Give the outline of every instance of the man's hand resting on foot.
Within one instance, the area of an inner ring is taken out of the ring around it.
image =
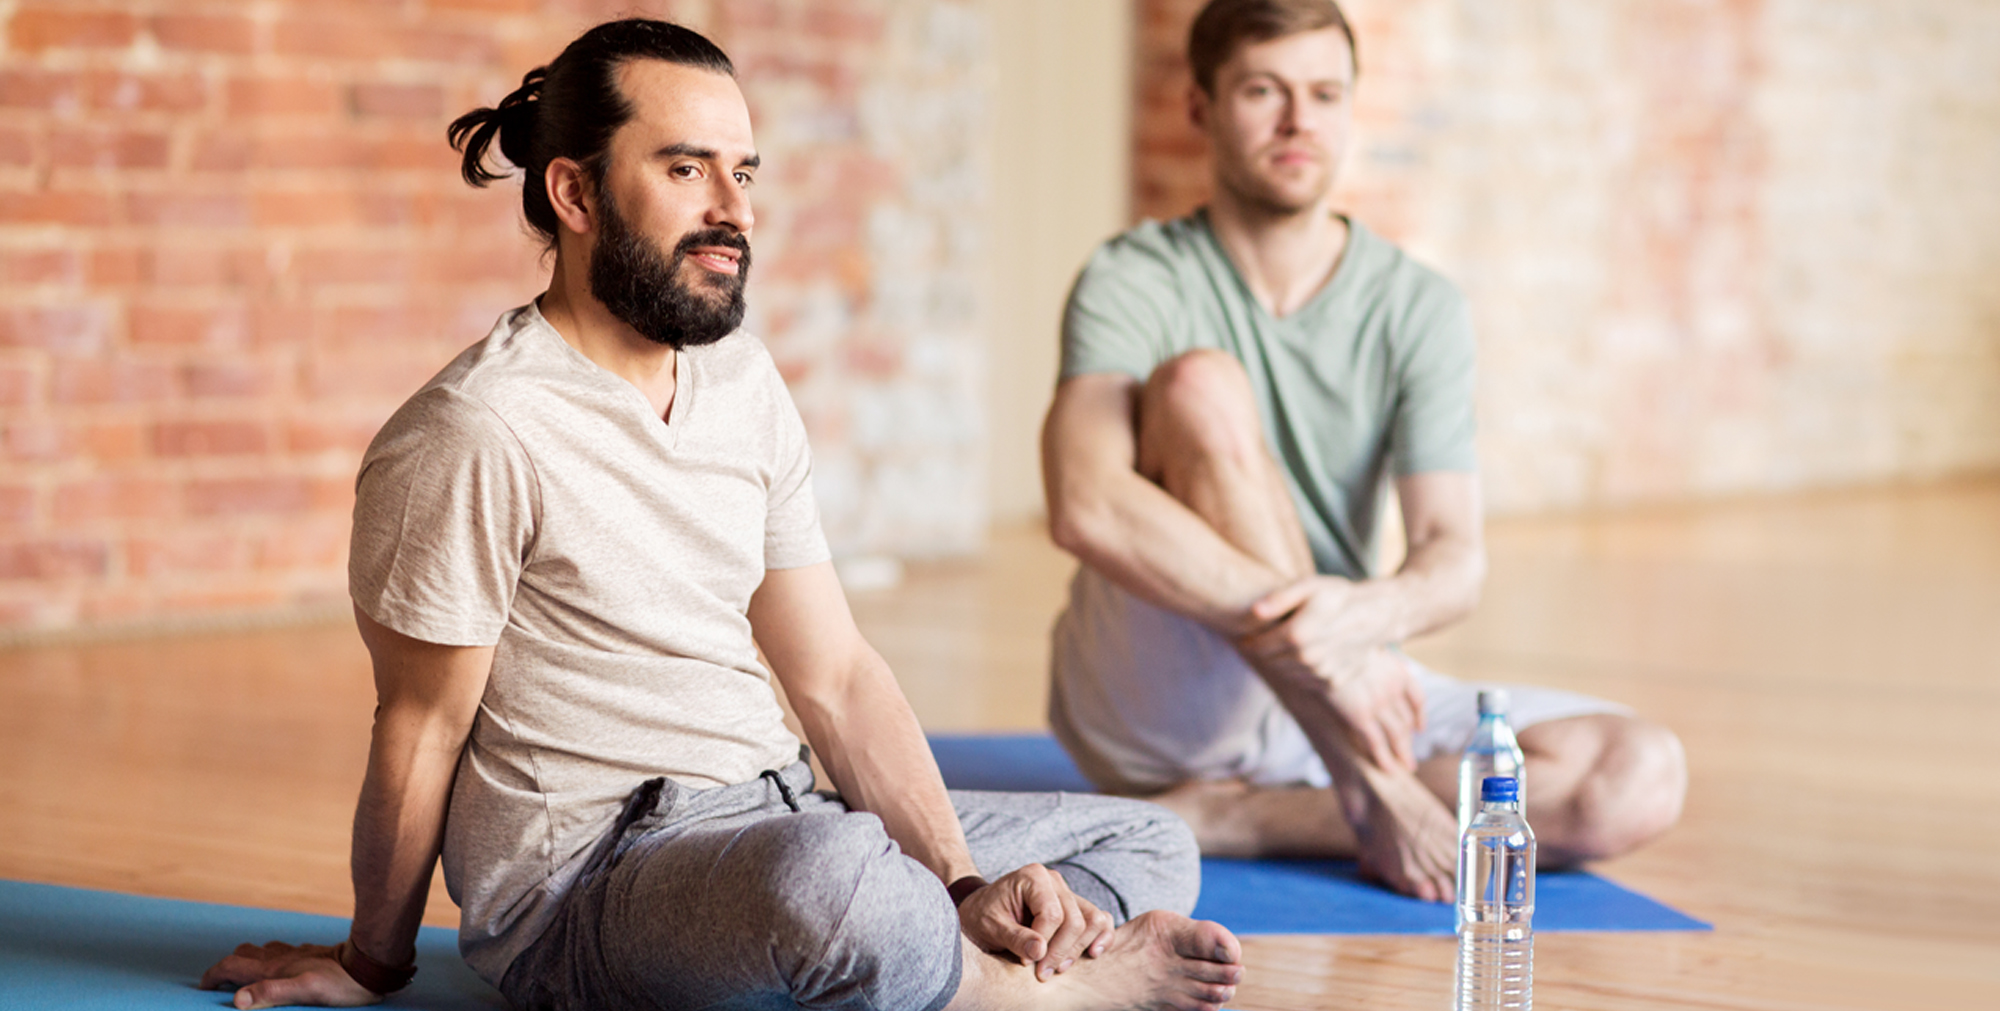
[[[234,1007],[245,1009],[298,1005],[349,1007],[377,1004],[384,998],[357,983],[335,959],[335,947],[309,944],[295,946],[274,940],[262,946],[244,944],[205,972],[199,985],[204,990],[236,989]]]
[[[1062,875],[1040,864],[1028,864],[968,895],[958,910],[963,933],[983,951],[1010,952],[1035,968],[1037,980],[1045,980],[1068,969],[1077,958],[1100,956],[1112,940],[1114,927],[1111,916],[1070,890]]]

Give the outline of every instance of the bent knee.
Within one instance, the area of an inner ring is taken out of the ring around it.
[[[1666,727],[1634,720],[1625,722],[1605,743],[1596,767],[1584,777],[1570,803],[1569,830],[1561,848],[1575,860],[1601,859],[1629,852],[1662,835],[1677,822],[1682,812],[1687,783],[1686,759],[1680,740]]]
[[[1169,426],[1179,437],[1197,440],[1203,448],[1216,452],[1254,451],[1261,446],[1261,426],[1248,376],[1236,357],[1216,349],[1195,349],[1161,363],[1147,379],[1140,407],[1140,425]]]
[[[935,876],[896,847],[873,815],[844,814],[773,819],[745,834],[743,858],[766,867],[745,903],[756,908],[754,932],[770,944],[773,961],[797,1005],[812,1007],[922,1007],[955,981],[960,970],[959,928],[955,909]]]

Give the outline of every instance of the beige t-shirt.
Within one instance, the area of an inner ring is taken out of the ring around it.
[[[460,949],[473,968],[496,986],[515,956],[545,930],[556,900],[637,785],[660,774],[696,788],[738,783],[797,760],[799,752],[755,648],[745,609],[767,570],[813,565],[829,558],[809,480],[810,457],[802,422],[766,350],[744,332],[678,355],[677,396],[664,422],[638,389],[577,353],[531,305],[511,311],[396,412],[369,446],[358,479],[350,574],[351,597],[377,622],[413,638],[441,644],[497,647],[490,677],[454,784],[443,855],[447,886],[462,910]]]

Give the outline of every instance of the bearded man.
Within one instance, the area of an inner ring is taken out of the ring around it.
[[[1118,798],[948,792],[892,673],[855,628],[819,529],[805,429],[766,350],[741,330],[759,156],[731,63],[707,38],[672,24],[636,18],[594,27],[500,103],[452,125],[468,182],[490,183],[489,148],[523,171],[523,214],[555,252],[550,286],[455,360],[390,418],[366,454],[358,481],[350,581],[357,623],[372,655],[380,705],[353,833],[354,924],[340,946],[247,945],[209,970],[203,986],[237,988],[236,1007],[370,1004],[407,983],[432,870],[439,858],[460,911],[462,955],[519,1008],[1220,1008],[1241,975],[1239,945],[1221,926],[1188,920],[1198,884],[1198,858],[1186,826],[1158,806]],[[772,690],[781,681],[837,792],[821,792]]]
[[[1476,602],[1485,569],[1473,428],[1474,342],[1466,302],[1451,284],[1331,205],[1335,169],[1348,141],[1356,67],[1353,32],[1332,0],[1212,0],[1190,29],[1190,118],[1209,141],[1214,199],[1185,219],[1145,223],[1101,247],[1078,279],[1065,316],[1060,384],[1044,428],[1044,466],[1052,536],[1083,563],[1055,633],[1050,722],[1083,771],[1107,791],[1148,796],[1185,816],[1207,854],[1358,856],[1364,868],[1404,893],[1443,902],[1454,894],[1457,761],[1478,723],[1477,689],[1417,666],[1396,645],[1461,618]],[[1525,794],[1544,862],[1564,863],[1621,853],[1663,832],[1679,817],[1685,765],[1675,736],[1611,703],[1549,688],[1515,687],[1511,714],[1526,756]],[[1392,475],[1407,536],[1406,560],[1393,574],[1370,575],[1384,486]]]

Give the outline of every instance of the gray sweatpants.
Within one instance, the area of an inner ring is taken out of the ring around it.
[[[748,783],[698,791],[658,779],[643,786],[568,892],[548,930],[513,962],[501,983],[506,998],[522,1009],[617,1009],[850,1008],[860,1011],[935,1011],[956,995],[962,969],[958,918],[940,880],[891,841],[876,815],[851,811],[837,797],[813,792],[811,767],[802,762]],[[1121,922],[1149,909],[1191,912],[1199,887],[1199,853],[1187,825],[1156,804],[1095,795],[954,791],[950,794],[980,873],[990,879],[1035,861],[1059,870],[1073,890]]]

